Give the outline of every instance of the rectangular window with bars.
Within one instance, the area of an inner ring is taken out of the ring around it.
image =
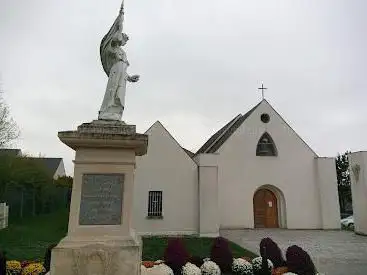
[[[148,218],[161,218],[163,217],[162,200],[162,191],[149,191],[148,204]]]

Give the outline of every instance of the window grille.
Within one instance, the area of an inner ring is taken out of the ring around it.
[[[149,191],[148,204],[148,217],[162,217],[162,191]]]

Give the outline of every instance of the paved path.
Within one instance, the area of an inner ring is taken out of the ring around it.
[[[262,229],[256,230],[247,229],[245,230],[222,230],[220,235],[254,252],[259,253],[259,244],[261,239],[265,237],[271,237],[279,246],[285,255],[286,248],[294,244],[300,246],[310,254],[319,272],[328,275],[367,275],[367,237],[363,236],[355,235],[354,232],[342,231],[303,230]]]

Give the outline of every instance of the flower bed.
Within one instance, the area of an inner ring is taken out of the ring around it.
[[[237,258],[233,259],[232,264],[231,270],[224,273],[221,270],[218,264],[213,261],[209,259],[205,259],[204,263],[200,266],[188,262],[184,265],[179,273],[175,273],[171,268],[162,261],[156,262],[143,262],[141,269],[141,275],[174,275],[178,274],[187,275],[219,275],[223,274],[246,275],[255,275],[270,274],[268,275],[287,274],[287,268],[280,268],[274,269],[271,261],[267,259],[268,265],[268,273],[264,273],[261,269],[262,263],[262,257],[257,257],[250,262],[242,258]]]
[[[141,275],[246,275],[289,275],[293,274],[304,275],[318,275],[316,269],[308,253],[301,248],[294,245],[289,247],[286,252],[286,260],[284,259],[281,251],[275,242],[268,238],[264,238],[260,244],[260,252],[261,256],[253,258],[245,256],[241,257],[233,256],[226,239],[219,237],[214,240],[209,257],[203,258],[189,254],[186,249],[184,242],[179,238],[170,239],[164,252],[162,260],[150,261],[143,261],[141,265]],[[6,275],[44,275],[49,271],[51,251],[51,247],[49,247],[45,254],[45,258],[43,262],[32,262],[6,261]]]
[[[142,269],[142,275],[224,275],[230,274],[237,275],[290,275],[294,274],[303,275],[318,275],[316,269],[308,253],[301,248],[295,245],[288,248],[286,252],[286,261],[283,257],[282,252],[274,241],[269,238],[264,238],[260,244],[260,252],[261,256],[253,258],[243,257],[233,257],[231,250],[230,250],[226,239],[219,237],[214,240],[210,253],[210,257],[202,259],[188,254],[184,244],[180,238],[171,239],[168,243],[164,255],[164,261],[154,262],[143,262]]]
[[[7,275],[41,275],[46,274],[46,270],[41,262],[32,262],[26,261],[22,262],[11,260],[13,261],[7,261],[6,264],[6,269]]]
[[[44,268],[42,263],[32,262],[7,261],[7,275],[41,275],[46,274],[46,270]],[[183,267],[180,274],[185,275],[223,275],[218,265],[214,262],[208,259],[206,259],[204,263],[199,267],[196,265],[188,262]],[[244,275],[253,275],[260,274],[259,264],[263,260],[259,257],[250,262],[242,258],[237,258],[233,259],[232,269],[231,273],[227,273],[225,274]],[[161,260],[156,261],[143,261],[141,267],[141,275],[174,275],[173,270]],[[297,273],[287,272],[289,270],[285,267],[281,267],[277,268],[272,268],[270,275],[297,275]],[[268,259],[269,267],[273,264]]]
[[[259,257],[250,262],[240,258],[233,259],[232,271],[224,273],[223,274],[219,267],[216,263],[212,261],[207,259],[200,267],[189,262],[184,265],[179,273],[175,273],[169,266],[160,261],[160,263],[154,263],[153,267],[148,267],[148,268],[144,265],[141,266],[141,275],[174,275],[178,274],[187,275],[261,275],[265,274],[272,275],[300,275],[304,273],[297,273],[289,272],[287,267],[282,267],[274,268],[272,262],[269,260],[267,260],[268,264],[268,271],[262,271],[261,267],[262,257]],[[315,273],[315,275],[322,275],[319,273]]]

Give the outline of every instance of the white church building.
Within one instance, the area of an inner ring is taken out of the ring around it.
[[[178,143],[158,120],[146,132],[149,138],[147,155],[137,158],[135,176],[133,222],[137,232],[141,234],[199,234],[203,236],[217,236],[220,229],[271,228],[304,229],[340,229],[340,213],[337,188],[336,170],[334,158],[319,157],[287,123],[266,100],[262,101],[245,114],[239,114],[214,134],[195,154],[181,147]]]

